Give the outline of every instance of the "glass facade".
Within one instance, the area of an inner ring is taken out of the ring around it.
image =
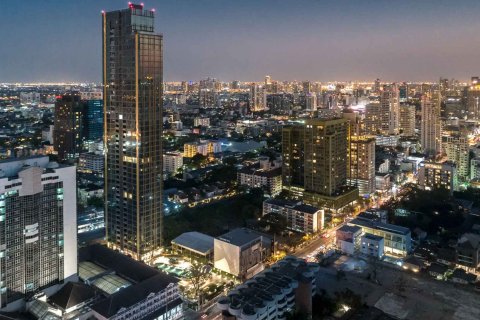
[[[128,9],[103,14],[103,57],[105,120],[104,127],[104,137],[106,157],[105,174],[106,218],[107,241],[111,247],[120,250],[136,259],[143,260],[149,259],[152,253],[161,246],[162,232],[162,89],[163,74],[162,35],[153,33],[154,12],[143,9],[141,5],[130,5]]]
[[[84,139],[92,141],[99,139],[103,137],[103,121],[104,117],[103,106],[103,100],[87,100],[85,103],[84,128]]]

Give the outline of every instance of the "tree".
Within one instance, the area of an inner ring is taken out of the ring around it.
[[[286,218],[278,213],[274,212],[270,212],[260,218],[259,225],[260,227],[264,228],[269,227],[269,229],[272,233],[277,234],[283,231],[287,228],[288,222]]]
[[[199,168],[200,168],[206,165],[208,161],[207,157],[199,153],[198,153],[191,158],[191,163],[194,167]]]
[[[186,278],[190,283],[192,287],[195,299],[199,298],[201,291],[201,287],[210,276],[211,268],[210,266],[193,261],[190,269],[188,273]]]

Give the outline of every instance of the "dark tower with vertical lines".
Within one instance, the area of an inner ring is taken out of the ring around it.
[[[162,229],[163,225],[162,206],[162,94],[163,70],[162,35],[154,32],[154,10],[145,10],[143,5],[129,3],[129,8],[122,10],[102,13],[103,52],[104,114],[105,172],[105,201],[106,233],[108,245],[138,260],[149,260],[162,244]]]

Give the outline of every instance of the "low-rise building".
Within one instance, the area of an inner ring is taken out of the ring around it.
[[[163,171],[169,174],[171,174],[176,173],[179,169],[183,167],[183,157],[181,153],[179,152],[168,152],[163,155]]]
[[[418,184],[421,189],[428,190],[432,190],[445,189],[452,193],[457,189],[457,175],[456,168],[455,164],[451,163],[443,163],[425,162],[420,165],[418,177]]]
[[[458,241],[456,248],[457,258],[457,264],[462,267],[468,270],[474,270],[480,266],[480,235],[475,234],[471,233],[467,233],[462,235]]]
[[[351,255],[355,253],[355,251],[359,249],[362,230],[360,227],[356,226],[347,225],[343,225],[343,226],[336,230],[336,245],[339,250],[343,253]]]
[[[369,233],[365,233],[361,238],[360,252],[365,255],[379,259],[383,258],[384,252],[384,238],[380,236],[374,235]]]
[[[210,119],[207,117],[195,117],[194,120],[194,126],[196,127],[200,126],[209,127],[210,125]]]
[[[171,241],[172,247],[173,250],[181,255],[189,257],[193,259],[202,261],[211,262],[213,261],[214,243],[214,238],[208,235],[194,231],[188,232],[182,234]]]
[[[384,253],[389,255],[405,257],[411,250],[411,231],[407,228],[395,225],[380,222],[361,218],[356,218],[349,222],[348,225],[352,225],[360,227],[363,233],[369,233],[384,238]]]
[[[154,319],[166,319],[171,320],[183,318],[183,304],[178,286],[178,279],[161,272],[143,263],[100,245],[93,245],[79,249],[79,276],[82,281],[96,288],[100,296],[90,308],[92,316],[100,320]]]
[[[315,233],[323,229],[324,225],[324,210],[322,210],[312,206],[304,204],[300,202],[277,199],[269,199],[264,201],[263,206],[263,215],[273,212],[277,213],[285,217],[287,221],[287,227],[288,229],[304,233]]]
[[[282,190],[282,168],[276,168],[269,170],[259,169],[254,166],[251,167],[247,167],[242,169],[237,172],[237,180],[240,185],[245,185],[252,188],[261,188],[268,194],[272,196],[278,195]]]
[[[244,279],[250,278],[264,269],[263,261],[271,255],[273,245],[273,241],[264,235],[252,230],[244,228],[237,228],[221,236],[214,239],[214,267],[220,270],[233,275],[239,278]]]
[[[296,311],[306,314],[312,314],[312,298],[316,293],[316,276],[319,271],[319,264],[311,263],[307,263],[303,260],[295,257],[286,257],[253,278],[240,285],[218,300],[217,306],[222,312],[223,319],[234,320],[275,319],[285,319],[287,314]]]

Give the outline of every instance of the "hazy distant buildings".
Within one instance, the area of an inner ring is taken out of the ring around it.
[[[267,99],[266,91],[264,87],[260,85],[256,84],[252,84],[250,88],[250,110],[253,112],[264,111],[266,107]]]
[[[154,253],[162,245],[162,156],[162,102],[163,70],[162,35],[154,33],[154,10],[145,10],[142,4],[130,4],[127,9],[109,12],[102,14],[103,47],[103,69],[104,99],[106,115],[105,149],[106,161],[105,179],[106,199],[106,235],[109,246],[133,257],[138,260],[146,260],[152,258]]]
[[[0,307],[9,310],[21,309],[24,304],[24,300],[32,297],[37,293],[44,290],[51,295],[64,281],[76,280],[77,266],[76,195],[76,174],[74,166],[60,166],[56,163],[50,162],[48,156],[38,156],[25,159],[13,159],[0,162],[0,303]]]

